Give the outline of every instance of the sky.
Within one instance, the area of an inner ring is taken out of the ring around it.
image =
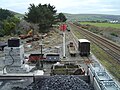
[[[79,14],[107,14],[116,15],[120,15],[120,0],[0,0],[0,8],[5,9],[11,10],[22,14],[25,14],[25,12],[28,12],[28,7],[30,7],[30,4],[34,4],[37,5],[41,3],[42,4],[49,4],[55,6],[55,8],[57,11],[57,13],[61,13],[60,12],[64,13]]]

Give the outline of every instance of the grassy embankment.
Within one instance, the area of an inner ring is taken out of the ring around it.
[[[88,24],[100,27],[109,27],[116,28],[120,29],[120,24],[116,24],[108,23],[97,23],[85,22],[80,22],[80,24]]]
[[[91,44],[91,51],[98,59],[101,64],[112,74],[115,78],[116,79],[120,82],[120,68],[119,70],[120,67],[119,63],[118,63],[110,56],[104,51],[99,47],[96,45],[92,43]],[[77,29],[73,27],[70,28],[72,29],[74,34],[79,38],[83,38],[85,36],[82,36],[79,32],[78,34],[78,29]]]

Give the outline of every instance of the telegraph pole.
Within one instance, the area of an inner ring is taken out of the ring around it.
[[[60,27],[60,30],[63,31],[63,58],[66,58],[65,51],[65,31],[67,27],[67,25],[66,24],[62,24]]]
[[[63,31],[63,58],[65,58],[66,57],[65,52],[65,31]]]
[[[43,36],[41,34],[41,39],[40,37],[41,42],[39,42],[40,50],[39,60],[37,61],[36,66],[37,69],[43,69],[43,54],[42,50],[43,46]],[[40,64],[41,64],[41,65],[40,66]]]
[[[42,53],[42,48],[43,48],[43,36],[41,36],[41,43],[40,43],[40,48],[41,48],[41,55],[40,56],[39,64],[40,64],[40,62],[41,62],[41,68],[43,68],[43,53]],[[40,61],[41,60],[41,61]]]

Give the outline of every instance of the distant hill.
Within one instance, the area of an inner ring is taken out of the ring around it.
[[[111,15],[97,14],[72,14],[64,13],[64,14],[67,18],[68,21],[94,21],[99,20],[103,21],[106,20],[110,21],[117,20],[120,22],[120,15]]]
[[[15,17],[22,18],[20,19],[24,18],[24,15],[19,13],[17,13],[16,12]]]
[[[23,19],[21,18],[24,18],[24,14],[21,14],[16,12],[11,11],[9,11],[15,15],[15,17]]]

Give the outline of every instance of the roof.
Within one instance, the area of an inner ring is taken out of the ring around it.
[[[46,56],[60,56],[60,54],[58,53],[47,53]]]
[[[85,39],[80,39],[77,41],[82,42],[91,42],[89,40]]]
[[[0,42],[0,47],[8,46],[7,45],[7,43],[5,42]]]
[[[119,86],[117,85],[118,84],[113,81],[103,81],[101,85],[102,85],[102,87],[106,90],[119,90]]]

